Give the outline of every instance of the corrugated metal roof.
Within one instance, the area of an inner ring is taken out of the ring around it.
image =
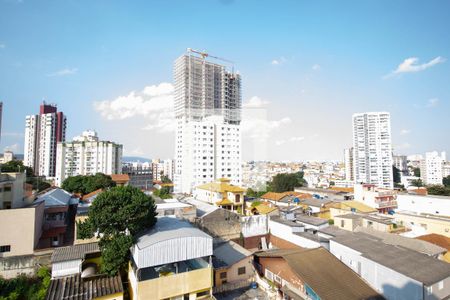
[[[51,259],[52,263],[64,261],[80,259],[84,259],[87,254],[93,253],[100,252],[100,249],[97,242],[93,243],[80,244],[71,246],[56,248],[53,253]]]
[[[123,293],[123,288],[121,279],[119,274],[113,277],[99,276],[84,279],[83,280],[79,274],[72,276],[51,280],[50,285],[47,291],[46,300],[88,300],[118,293]]]
[[[423,283],[428,286],[447,278],[450,276],[450,265],[447,263],[418,252],[399,246],[389,245],[380,241],[380,239],[364,233],[359,232],[335,237],[331,242],[335,242],[360,252],[362,256],[406,276]]]
[[[321,299],[384,299],[355,273],[336,258],[324,248],[318,248],[314,249],[301,249],[279,250],[273,250],[256,253],[260,257],[283,257],[291,269],[295,273],[309,286],[316,292]]]
[[[38,197],[35,201],[35,203],[38,203],[44,201],[45,203],[45,207],[60,206],[67,206],[70,204],[75,204],[78,202],[75,200],[71,200],[72,198],[72,194],[62,189],[58,188],[55,188],[39,196]]]

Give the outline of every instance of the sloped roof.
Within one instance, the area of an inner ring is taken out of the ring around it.
[[[261,204],[259,205],[254,207],[258,212],[260,214],[268,214],[272,212],[277,210],[279,208],[275,207],[271,207],[267,205],[263,204]]]
[[[358,201],[350,200],[346,201],[338,202],[332,204],[331,207],[332,207],[345,210],[345,209],[350,210],[353,208],[358,212],[365,213],[377,212],[377,210],[376,209]]]
[[[242,247],[236,243],[232,241],[227,241],[216,246],[213,250],[213,254],[215,258],[223,262],[228,266],[231,266],[236,263],[247,257],[251,256],[252,252]]]
[[[241,188],[241,187],[230,184],[228,179],[224,179],[222,178],[218,180],[217,181],[204,184],[196,187],[197,189],[201,189],[206,190],[213,192],[226,193],[226,192],[241,193],[245,191],[245,189]]]
[[[293,271],[307,284],[317,293],[320,298],[324,300],[331,299],[385,299],[367,284],[354,272],[346,266],[323,247],[312,249],[290,249],[272,250],[256,253],[256,256],[263,257],[282,257]]]
[[[300,199],[305,199],[310,198],[313,196],[310,194],[305,193],[290,191],[288,191],[286,192],[279,193],[275,192],[268,192],[261,196],[260,198],[274,201],[279,201],[285,197],[288,196],[292,196],[296,197]]]
[[[335,242],[360,252],[362,256],[406,276],[423,283],[429,286],[449,277],[450,275],[450,264],[421,253],[408,249],[404,247],[391,245],[381,242],[379,238],[360,232],[355,232],[344,235],[336,236],[331,242]]]
[[[51,258],[52,263],[80,259],[84,259],[87,254],[90,254],[100,252],[100,249],[97,242],[92,243],[79,244],[71,246],[55,248]]]
[[[396,234],[379,231],[372,229],[359,226],[355,228],[355,232],[361,232],[375,237],[379,239],[386,244],[393,245],[401,246],[405,248],[419,252],[431,256],[438,255],[442,253],[446,252],[446,249],[425,241],[410,238],[401,236]]]
[[[82,195],[82,200],[84,201],[91,200],[95,199],[96,196],[104,190],[100,188],[101,189],[98,189],[94,191],[83,196]]]
[[[45,207],[60,206],[67,206],[71,204],[75,204],[73,200],[72,201],[72,194],[60,188],[55,188],[41,195],[39,195],[35,201],[35,203],[38,203],[44,201],[45,203]],[[75,199],[74,200],[79,200],[77,199],[73,198]]]
[[[84,300],[89,300],[118,293],[123,293],[123,288],[120,274],[113,277],[103,276],[97,276],[90,278],[82,279],[80,274],[51,280],[50,285],[47,291],[46,300],[67,300],[71,299]]]
[[[417,237],[415,238],[417,239],[428,242],[446,249],[449,251],[450,251],[450,238],[445,236],[433,233],[431,234],[429,234]]]
[[[129,181],[130,179],[128,174],[112,174],[110,175],[112,180],[117,183],[125,183]]]
[[[199,229],[194,227],[189,223],[175,218],[165,217],[158,217],[156,223],[153,228],[142,234],[137,238],[136,245],[140,250],[163,241],[180,238],[201,237],[209,239],[213,239],[209,235]]]

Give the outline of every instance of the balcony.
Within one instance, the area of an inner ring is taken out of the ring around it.
[[[388,207],[397,208],[397,201],[393,200],[389,201],[384,201],[376,200],[375,203],[378,204],[378,208],[386,208]]]

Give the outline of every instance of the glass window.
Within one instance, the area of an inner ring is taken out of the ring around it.
[[[239,268],[238,269],[238,275],[242,275],[246,273],[246,268],[245,267],[241,267]]]

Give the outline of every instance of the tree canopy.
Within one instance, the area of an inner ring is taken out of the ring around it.
[[[106,175],[102,173],[98,173],[94,175],[82,176],[84,175],[73,176],[66,179],[64,181],[62,184],[62,188],[67,191],[73,193],[87,194],[99,189],[105,189],[110,187],[114,187],[116,184],[111,178],[111,176]]]
[[[160,188],[162,189],[156,189],[153,193],[153,195],[162,199],[171,199],[172,197],[170,193],[170,188],[165,186],[164,186]]]
[[[448,176],[443,178],[443,185],[447,187],[450,187],[450,175]]]
[[[420,177],[421,175],[420,168],[416,167],[417,168],[413,168],[413,175],[416,177]]]
[[[430,185],[428,186],[427,187],[427,191],[429,195],[435,195],[450,196],[450,187],[446,187],[442,185]]]
[[[271,191],[276,192],[280,192],[293,191],[295,187],[299,187],[307,185],[307,183],[304,179],[303,177],[304,173],[300,171],[296,173],[281,173],[274,176],[269,184]]]
[[[27,177],[31,177],[34,176],[34,173],[32,168],[27,166],[24,166],[23,162],[19,160],[12,160],[8,162],[1,165],[1,171],[4,172],[23,172],[24,170],[26,171],[26,175]]]
[[[113,187],[113,188],[98,195],[89,209],[88,218],[83,222],[78,222],[78,238],[84,239],[91,238],[95,235],[100,237],[99,245],[102,251],[103,263],[102,267],[104,272],[113,275],[126,267],[129,255],[129,248],[133,245],[134,239],[138,233],[145,229],[151,228],[156,222],[156,207],[152,198],[136,188],[130,186],[120,187]]]
[[[400,183],[401,181],[401,176],[400,171],[397,167],[393,166],[392,169],[393,167],[393,182],[396,183]]]
[[[411,181],[411,185],[417,187],[423,187],[424,185],[421,179],[415,179]]]

